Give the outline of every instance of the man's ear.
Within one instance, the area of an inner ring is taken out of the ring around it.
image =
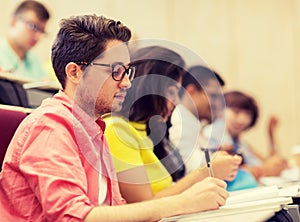
[[[191,95],[189,96],[193,96],[196,95],[198,97],[200,95],[206,96],[206,93],[201,89],[200,91],[194,84],[190,84],[185,87],[187,92]],[[200,93],[202,94],[199,94]]]
[[[73,62],[71,62],[67,64],[65,68],[66,76],[68,80],[76,84],[78,84],[82,74],[82,70],[81,70],[80,66]]]
[[[191,84],[190,84],[186,86],[185,89],[191,96],[194,92],[197,92],[197,89],[195,85]]]
[[[13,16],[10,21],[10,26],[14,26],[17,21],[18,18],[15,16]]]

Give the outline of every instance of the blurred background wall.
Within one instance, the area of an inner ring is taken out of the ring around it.
[[[49,61],[52,42],[58,29],[59,19],[73,15],[93,13],[116,19],[121,21],[131,28],[135,39],[153,38],[171,41],[181,45],[196,53],[210,66],[219,72],[226,81],[225,90],[234,89],[243,90],[256,98],[260,108],[260,116],[258,124],[244,136],[258,150],[263,153],[267,153],[267,118],[274,113],[280,120],[279,127],[276,134],[282,154],[288,157],[291,147],[300,143],[300,98],[298,90],[300,82],[300,0],[142,0],[55,0],[40,0],[49,8],[52,17],[47,30],[48,34],[34,49],[45,62]],[[1,11],[0,18],[0,36],[5,35],[11,13],[20,0],[0,0]],[[186,58],[189,66],[197,62]]]

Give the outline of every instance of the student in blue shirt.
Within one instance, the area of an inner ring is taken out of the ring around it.
[[[50,16],[49,12],[41,3],[31,0],[25,0],[15,10],[11,19],[9,28],[6,37],[0,40],[0,72],[9,73],[34,81],[40,81],[49,79],[50,75],[46,73],[39,58],[31,50],[39,41],[45,33],[45,29]]]

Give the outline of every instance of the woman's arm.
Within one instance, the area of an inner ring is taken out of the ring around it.
[[[272,116],[269,118],[268,127],[269,144],[270,148],[270,156],[271,156],[277,153],[277,146],[275,136],[275,131],[278,125],[278,118],[276,116]]]

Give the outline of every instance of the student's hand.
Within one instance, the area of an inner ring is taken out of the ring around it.
[[[240,165],[242,161],[242,157],[238,155],[231,155],[224,151],[220,151],[216,152],[214,157],[212,160],[212,167],[215,177],[219,178],[224,180],[231,181],[235,178]]]
[[[278,155],[272,155],[272,156],[267,158],[264,162],[262,167],[263,175],[264,176],[280,176],[281,172],[288,167],[288,164],[287,160],[282,157]]]
[[[180,203],[183,208],[183,213],[191,213],[210,210],[217,209],[226,203],[226,200],[229,194],[226,190],[226,183],[222,180],[215,178],[209,177],[195,184],[191,187],[179,195],[180,199]]]
[[[220,146],[219,149],[219,150],[224,151],[228,151],[226,152],[231,153],[233,150],[233,145],[229,144],[224,144]]]

